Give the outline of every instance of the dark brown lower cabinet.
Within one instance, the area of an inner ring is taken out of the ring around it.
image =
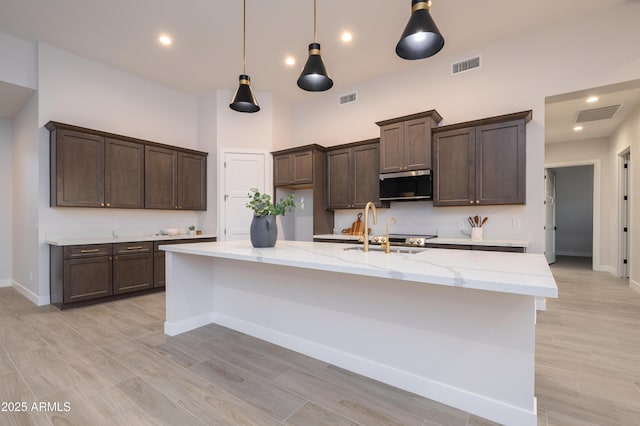
[[[70,303],[113,295],[112,282],[112,256],[100,256],[94,257],[64,260],[64,295],[63,299],[64,303]]]
[[[114,244],[113,281],[114,294],[119,294],[149,289],[153,288],[153,275],[154,271],[153,242],[143,242],[145,243]]]
[[[426,243],[425,247],[430,248],[437,248],[450,249],[465,250],[488,251],[502,252],[506,252],[525,253],[527,248],[523,247],[509,247],[501,246],[479,245],[450,244]]]
[[[165,287],[166,283],[166,277],[165,260],[166,256],[164,251],[159,251],[154,253],[154,281],[153,285],[155,289],[156,288]]]

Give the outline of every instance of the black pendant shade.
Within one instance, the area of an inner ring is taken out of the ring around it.
[[[432,56],[439,52],[444,46],[444,39],[437,27],[429,12],[429,6],[427,1],[423,0],[412,0],[412,14],[396,47],[396,52],[399,57],[410,60],[421,59]]]
[[[320,51],[320,44],[314,42],[309,45],[309,57],[297,82],[297,84],[301,89],[314,92],[319,91],[325,91],[329,89],[333,86],[333,80],[328,75]]]
[[[260,111],[260,108],[252,92],[250,84],[250,77],[246,73],[246,0],[243,0],[243,73],[239,77],[239,86],[235,93],[229,106],[233,110],[245,113],[254,113]]]
[[[244,74],[239,76],[239,86],[235,93],[229,106],[232,109],[239,112],[252,113],[260,111],[260,108],[252,92],[250,85],[250,77]]]

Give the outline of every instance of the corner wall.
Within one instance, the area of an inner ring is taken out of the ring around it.
[[[2,200],[0,200],[0,287],[6,287],[11,285],[12,269],[12,235],[13,175],[12,168],[13,147],[12,124],[9,119],[0,117],[0,181],[4,187],[1,192],[2,196]]]
[[[616,212],[611,221],[615,230],[619,229],[619,211],[620,183],[618,179],[620,173],[618,157],[626,148],[630,148],[631,153],[630,176],[630,236],[630,286],[640,292],[640,108],[637,108],[625,121],[611,138],[610,149],[611,161],[616,164],[615,175],[617,184],[612,187],[617,189],[612,192],[617,200],[610,206]],[[611,250],[619,254],[620,246],[620,241],[616,238],[611,246]],[[620,235],[616,231],[614,235]]]

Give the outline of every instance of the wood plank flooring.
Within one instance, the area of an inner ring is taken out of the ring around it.
[[[0,401],[15,401],[59,403],[59,411],[0,412],[0,425],[101,424],[159,425],[362,425],[479,426],[495,425],[487,420],[386,385],[220,326],[207,326],[172,338],[163,334],[164,294],[160,293],[61,312],[52,307],[36,307],[11,288],[0,289]],[[560,299],[548,301],[548,311],[539,314],[536,336],[536,392],[538,399],[538,426],[601,425],[640,425],[640,295],[629,288],[626,282],[561,259],[552,269],[558,282]],[[65,412],[63,403],[70,403],[70,410]]]

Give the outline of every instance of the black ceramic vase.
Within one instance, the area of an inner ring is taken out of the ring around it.
[[[274,247],[277,239],[277,231],[276,216],[270,215],[265,216],[253,216],[250,228],[250,237],[253,247],[258,248]]]

